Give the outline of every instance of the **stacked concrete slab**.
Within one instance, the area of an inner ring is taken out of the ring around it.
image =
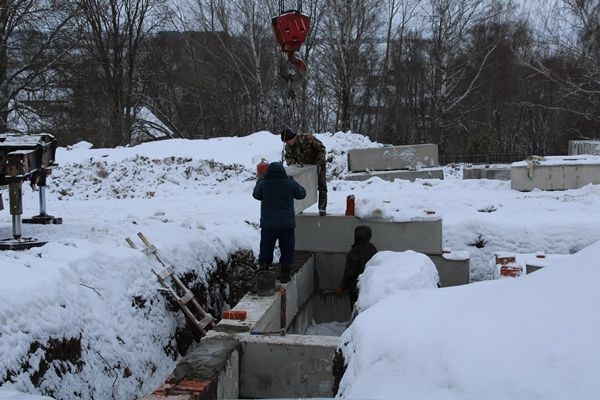
[[[529,162],[524,161],[511,164],[511,188],[520,191],[530,191],[534,189],[547,190],[558,190],[577,189],[589,184],[600,184],[600,156],[582,155],[584,156],[554,156],[546,157],[542,160],[536,160]]]
[[[395,146],[350,150],[348,154],[348,166],[349,174],[343,179],[350,180],[366,180],[372,177],[378,177],[385,180],[403,179],[413,181],[417,179],[443,179],[443,170],[439,168],[433,168],[438,166],[438,146],[434,144],[422,144],[418,145]]]
[[[600,140],[596,139],[597,140],[573,140],[569,141],[569,150],[568,155],[582,155],[586,154],[593,155],[600,155]]]
[[[502,180],[511,180],[511,169],[509,164],[503,167],[497,166],[485,166],[480,166],[465,167],[463,170],[463,179],[479,179]]]
[[[297,216],[296,243],[296,249],[316,252],[315,266],[318,282],[317,290],[332,290],[338,287],[343,274],[345,256],[353,244],[355,227],[359,225],[367,225],[372,229],[373,233],[372,241],[378,250],[402,251],[411,250],[426,254],[435,262],[443,286],[451,286],[469,283],[469,255],[465,252],[461,253],[445,252],[442,248],[442,219],[436,216],[415,218],[409,221],[401,222],[366,220],[355,217],[335,215],[330,215],[323,217],[313,214],[305,214]]]

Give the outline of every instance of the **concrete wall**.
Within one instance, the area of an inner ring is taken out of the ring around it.
[[[259,296],[250,292],[239,301],[232,310],[247,312],[247,317],[244,321],[222,319],[214,329],[219,332],[237,333],[242,332],[276,332],[283,328],[288,328],[295,316],[310,298],[314,290],[315,273],[314,268],[314,257],[309,257],[307,261],[294,273],[288,283],[279,286],[285,290],[283,295],[279,290],[273,296]],[[282,326],[282,306],[285,307],[285,326]],[[285,302],[281,303],[284,296]]]
[[[354,240],[354,228],[359,225],[366,225],[372,228],[373,234],[372,241],[379,250],[388,250],[397,251],[412,250],[427,254],[441,254],[442,246],[442,220],[438,217],[417,218],[412,221],[404,222],[397,222],[366,220],[355,217],[332,215],[321,217],[317,215],[303,213],[296,218],[296,249],[315,252],[342,253],[348,252]]]
[[[436,266],[440,280],[440,287],[446,287],[462,285],[470,283],[470,257],[454,258],[450,258],[444,254],[442,255],[429,255]]]
[[[386,170],[409,169],[417,169],[436,166],[439,164],[438,159],[438,146],[434,144],[422,144],[416,145],[359,149],[353,149],[348,152],[348,169],[352,172],[358,172],[370,170],[377,170],[382,171]]]
[[[554,164],[550,165],[535,165],[531,179],[528,175],[528,168],[524,166],[513,166],[511,169],[511,189],[521,191],[530,191],[534,189],[547,190],[558,190],[575,189],[580,188],[588,184],[600,184],[600,164],[589,164],[559,165]]]
[[[245,336],[241,338],[242,348],[242,353],[240,373],[240,397],[249,398],[292,398],[331,397],[333,380],[332,369],[332,362],[338,341],[338,337],[293,335],[283,337],[271,336]]]
[[[432,260],[436,266],[440,279],[440,285],[443,287],[456,286],[470,283],[470,261],[468,252],[456,252],[450,254],[436,255],[432,254],[428,255]],[[345,264],[346,253],[315,253],[315,269],[318,279],[318,290],[335,290],[339,285],[343,276]]]
[[[317,202],[317,198],[318,194],[317,189],[317,167],[314,165],[305,165],[304,167],[288,166],[286,169],[287,174],[297,181],[300,185],[304,187],[306,191],[306,198],[301,200],[294,200],[295,213],[298,214]]]
[[[568,155],[578,155],[587,154],[596,155],[600,155],[600,140],[569,140],[569,148]]]
[[[427,169],[414,171],[406,170],[402,170],[383,172],[372,172],[354,173],[343,176],[343,180],[356,181],[363,181],[375,177],[388,181],[394,181],[395,179],[408,180],[413,182],[417,179],[443,179],[444,177],[443,169],[440,168],[436,169]]]
[[[330,290],[334,290],[339,287],[344,273],[345,263],[347,252],[331,253],[320,252],[315,254],[315,272],[317,276],[318,290],[323,291]]]
[[[506,180],[511,180],[511,170],[509,165],[505,168],[463,168],[463,179],[483,179]]]

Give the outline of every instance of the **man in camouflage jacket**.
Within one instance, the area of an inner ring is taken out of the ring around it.
[[[288,165],[297,165],[302,166],[305,164],[317,165],[318,181],[318,207],[320,215],[326,215],[327,199],[326,172],[326,149],[322,142],[317,139],[313,134],[297,134],[286,127],[281,133],[281,140],[286,143],[285,150],[285,159]]]

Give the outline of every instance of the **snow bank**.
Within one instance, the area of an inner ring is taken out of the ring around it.
[[[359,311],[367,309],[386,297],[405,290],[427,288],[437,288],[439,277],[435,265],[430,258],[423,254],[412,251],[399,252],[385,251],[380,251],[372,257],[367,264],[364,272],[360,275],[358,284],[360,293],[357,305]]]
[[[547,268],[521,279],[484,282],[454,288],[406,291],[388,296],[360,314],[341,338],[343,353],[348,365],[340,387],[339,398],[449,399],[596,399],[600,390],[600,352],[597,345],[600,334],[600,292],[597,286],[600,279],[600,242]]]
[[[0,400],[53,400],[51,397],[35,395],[28,394],[2,387],[0,387]]]

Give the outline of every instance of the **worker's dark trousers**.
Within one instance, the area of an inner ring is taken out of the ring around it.
[[[319,211],[325,211],[327,207],[327,195],[326,172],[326,167],[321,165],[317,165],[318,182],[317,180],[318,186],[318,207]]]
[[[264,227],[261,231],[260,252],[258,261],[259,265],[272,264],[273,258],[273,254],[276,243],[278,240],[281,253],[280,264],[289,266],[293,263],[295,244],[295,229],[266,229]]]

